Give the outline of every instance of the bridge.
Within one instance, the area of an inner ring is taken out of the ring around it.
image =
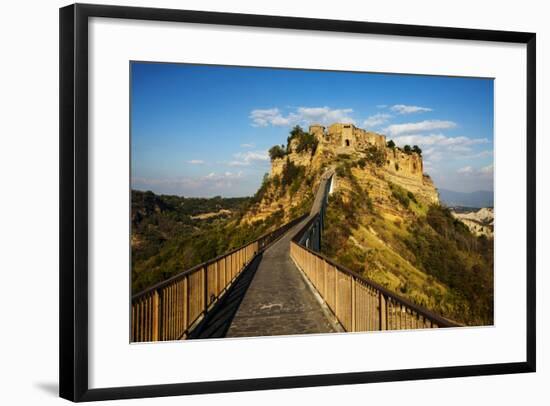
[[[329,195],[334,186],[335,176],[333,169],[323,174],[310,212],[247,244],[176,275],[133,296],[131,307],[131,342],[142,342],[205,338],[242,337],[320,333],[453,327],[454,323],[408,300],[335,262],[320,252],[325,211]]]

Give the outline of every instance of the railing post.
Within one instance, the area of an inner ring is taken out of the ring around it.
[[[220,291],[219,286],[219,275],[218,262],[217,260],[214,264],[214,268],[215,284],[215,290],[214,290],[216,297],[218,296]]]
[[[160,325],[159,321],[160,319],[159,315],[160,305],[159,294],[157,290],[153,291],[152,304],[153,309],[152,314],[152,334],[151,341],[159,341],[159,329]]]
[[[380,330],[387,330],[386,306],[386,300],[383,293],[380,292],[379,295],[380,300],[379,305],[379,310],[380,312],[379,316],[380,324]]]
[[[356,331],[356,280],[352,275],[351,280],[351,331],[354,332]]]
[[[183,311],[184,321],[183,323],[184,327],[184,332],[186,332],[188,328],[189,324],[189,314],[190,302],[189,281],[189,277],[185,277],[183,281],[184,283],[183,287],[184,295],[184,307]],[[182,336],[186,337],[186,333]]]
[[[338,293],[339,277],[337,269],[333,266],[331,264],[331,269],[333,270],[334,274],[334,286],[335,284],[334,299],[335,307],[334,312],[337,319],[340,320],[338,316],[339,315],[338,310],[339,310],[338,301]]]
[[[201,270],[203,282],[203,295],[204,313],[206,314],[208,307],[208,283],[207,266],[205,265]]]

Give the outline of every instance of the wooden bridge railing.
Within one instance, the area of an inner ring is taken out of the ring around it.
[[[131,342],[141,342],[175,340],[185,338],[204,316],[224,294],[237,277],[255,257],[259,253],[276,240],[288,230],[307,217],[302,216],[263,236],[243,246],[180,273],[133,296],[131,308]]]
[[[327,183],[333,173],[327,173],[320,185],[318,193],[323,193],[316,199],[323,203],[312,211],[310,218],[306,225],[296,233],[291,242],[290,254],[295,263],[304,273],[326,303],[341,325],[347,331],[362,331],[385,330],[454,327],[458,325],[406,299],[336,263],[316,250],[311,249],[320,247],[320,233],[322,229],[324,209],[328,196],[328,188]],[[317,238],[319,243],[310,243]]]

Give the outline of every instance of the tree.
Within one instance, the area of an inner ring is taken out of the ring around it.
[[[298,125],[295,125],[291,131],[290,132],[291,138],[293,138],[303,133],[303,129]]]
[[[391,149],[395,148],[396,145],[395,144],[393,140],[389,140],[387,143],[387,147],[389,148],[393,148]]]
[[[314,135],[309,133],[301,133],[298,137],[298,143],[296,149],[296,153],[300,153],[306,150],[310,150],[313,156],[314,152],[315,153],[318,143],[318,141]]]
[[[303,130],[299,125],[295,125],[290,132],[290,134],[287,138],[287,144],[286,149],[289,154],[291,151],[290,144],[291,146],[291,141],[296,138],[301,136],[303,134]]]
[[[286,154],[285,150],[280,146],[279,145],[275,145],[269,149],[269,154],[270,158],[272,161],[276,159],[283,158]]]
[[[412,152],[414,152],[418,154],[420,157],[422,154],[422,150],[416,145],[414,145],[412,149]]]
[[[404,152],[408,154],[410,154],[412,151],[411,147],[409,146],[411,145],[405,145],[404,148]]]

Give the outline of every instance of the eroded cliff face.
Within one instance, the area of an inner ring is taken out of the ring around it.
[[[289,142],[286,155],[272,160],[271,169],[255,204],[242,220],[248,222],[253,222],[265,219],[275,214],[282,215],[284,220],[289,220],[298,213],[305,213],[316,189],[319,177],[328,166],[335,169],[343,165],[352,165],[355,178],[368,192],[373,204],[383,212],[398,213],[400,207],[396,206],[391,185],[396,185],[412,193],[421,204],[427,205],[439,202],[438,193],[429,176],[423,173],[422,157],[415,153],[406,153],[397,148],[392,148],[369,145],[363,148],[344,148],[338,143],[320,142],[313,148],[298,152],[298,141],[294,139]],[[338,180],[334,189],[338,191]],[[294,170],[288,170],[290,165]]]
[[[318,149],[313,150],[309,149],[297,153],[297,140],[291,140],[288,147],[288,152],[284,157],[271,160],[271,171],[263,182],[262,186],[255,197],[255,203],[241,221],[252,223],[265,220],[272,216],[281,216],[283,222],[287,222],[300,215],[308,212],[313,201],[313,197],[317,188],[322,168],[326,167],[326,161]]]
[[[312,174],[318,172],[321,167],[336,167],[340,161],[345,161],[348,157],[352,160],[366,160],[365,166],[361,169],[365,172],[360,177],[370,177],[373,182],[381,181],[395,184],[409,191],[426,203],[439,203],[439,196],[436,188],[428,174],[423,173],[423,164],[422,157],[416,153],[406,153],[397,148],[381,147],[376,148],[380,151],[381,166],[369,159],[371,155],[368,150],[352,149],[342,149],[338,144],[320,143],[317,148],[314,155],[307,151],[303,153],[295,153],[295,145],[291,145],[291,152],[286,157],[273,160],[270,175],[272,179],[282,175],[285,164],[289,161],[298,166],[303,166]]]

